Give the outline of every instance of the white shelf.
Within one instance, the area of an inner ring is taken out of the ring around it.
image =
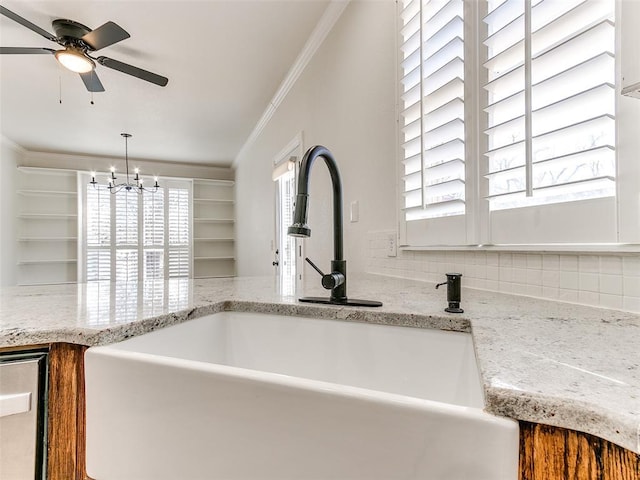
[[[17,166],[18,170],[23,173],[28,174],[50,175],[61,176],[74,176],[78,173],[76,170],[66,169],[49,168],[43,167],[39,167]]]
[[[206,238],[202,237],[200,238],[194,238],[194,242],[233,242],[236,240],[233,238]]]
[[[235,276],[233,275],[211,275],[209,276],[196,276],[192,278],[197,279],[205,279],[224,278],[232,278]]]
[[[77,196],[77,191],[67,191],[45,190],[38,190],[32,189],[34,190],[18,190],[17,192],[19,195],[28,196]]]
[[[42,286],[50,285],[71,284],[75,284],[78,282],[70,281],[62,281],[64,282],[54,281],[56,282],[51,282],[31,283],[26,283],[24,282],[16,284],[19,286]]]
[[[66,241],[72,242],[76,242],[78,237],[22,237],[17,240],[20,242],[68,242]]]
[[[235,223],[235,219],[231,219],[209,218],[194,218],[194,222],[197,223],[210,223],[227,224],[231,224]]]
[[[48,260],[39,260],[19,261],[16,265],[28,265],[49,264],[58,264],[75,263],[78,261],[75,259],[52,259]]]
[[[18,215],[19,218],[26,219],[45,219],[49,220],[62,219],[71,220],[77,218],[77,214],[62,214],[36,213],[31,214],[22,214]]]
[[[235,257],[231,256],[209,256],[207,257],[194,257],[194,261],[205,260],[213,261],[218,260],[235,260]]]
[[[211,203],[230,204],[234,204],[235,202],[234,200],[226,199],[215,199],[199,198],[195,198],[193,199],[195,203]]]
[[[78,259],[70,257],[77,257],[78,239],[77,233],[78,211],[77,171],[72,169],[45,168],[41,167],[18,166],[18,179],[14,192],[19,196],[16,231],[16,240],[18,244],[18,251],[15,260],[17,268],[17,283],[21,285],[43,285],[76,283]]]
[[[202,184],[220,186],[231,187],[235,185],[235,181],[231,180],[205,179],[199,178],[195,178],[194,181],[195,184]]]

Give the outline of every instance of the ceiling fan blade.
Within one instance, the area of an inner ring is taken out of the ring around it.
[[[168,82],[167,78],[153,73],[107,57],[101,56],[96,59],[101,65],[141,79],[160,86],[166,86]]]
[[[35,47],[37,48],[25,47],[0,47],[0,54],[54,54],[56,50],[52,49]]]
[[[92,71],[84,73],[79,74],[86,87],[89,92],[104,92],[105,90],[94,69]]]
[[[81,39],[95,51],[106,47],[126,39],[131,35],[114,22],[109,21],[101,26],[83,36]]]
[[[22,25],[49,40],[57,43],[57,38],[50,33],[27,20],[15,13],[0,5],[0,14],[1,14]]]

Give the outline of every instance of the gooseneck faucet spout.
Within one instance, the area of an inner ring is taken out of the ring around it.
[[[325,303],[359,306],[382,306],[381,302],[362,300],[348,299],[346,291],[347,284],[346,275],[346,264],[343,251],[343,221],[342,210],[343,202],[341,178],[335,158],[326,147],[318,145],[313,147],[306,152],[301,163],[300,168],[293,223],[288,229],[289,236],[309,238],[312,233],[307,223],[308,214],[309,186],[310,172],[316,158],[322,157],[330,173],[333,195],[333,236],[334,258],[331,262],[331,273],[325,274],[310,260],[306,259],[322,277],[322,284],[324,288],[332,290],[328,300],[323,298],[313,297],[304,297],[299,300],[304,302]]]

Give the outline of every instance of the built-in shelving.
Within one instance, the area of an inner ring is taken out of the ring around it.
[[[34,285],[75,283],[77,279],[77,245],[78,225],[77,188],[77,172],[72,170],[20,166],[18,170],[18,181],[16,187],[16,193],[19,197],[17,217],[19,221],[17,227],[18,255],[18,285]]]
[[[234,181],[195,179],[193,195],[193,277],[198,279],[213,278],[223,278],[235,276],[235,234],[234,230],[235,218]]]

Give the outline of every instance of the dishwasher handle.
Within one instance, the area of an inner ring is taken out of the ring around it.
[[[29,412],[31,409],[31,392],[25,392],[27,393],[8,394],[0,395],[0,417]]]

